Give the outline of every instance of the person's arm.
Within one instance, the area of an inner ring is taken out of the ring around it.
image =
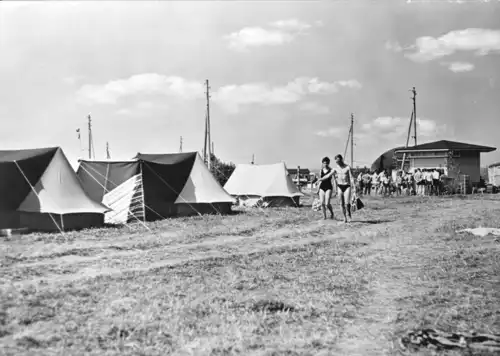
[[[326,174],[326,175],[319,179],[319,181],[323,181],[331,178],[333,175],[335,171],[333,169],[329,172],[331,173]]]

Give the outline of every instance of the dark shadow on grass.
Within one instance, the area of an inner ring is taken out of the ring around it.
[[[353,220],[354,223],[372,224],[379,224],[393,222],[393,220]]]

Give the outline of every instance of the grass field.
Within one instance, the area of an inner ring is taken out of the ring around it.
[[[0,242],[0,354],[11,355],[387,355],[396,354],[396,339],[412,329],[425,326],[451,331],[476,331],[500,334],[500,239],[492,236],[482,238],[455,232],[462,227],[500,227],[500,200],[493,196],[478,198],[422,198],[366,199],[366,208],[356,213],[352,224],[345,225],[335,221],[322,221],[310,208],[242,211],[230,216],[210,216],[168,220],[148,225],[150,232],[139,224],[119,229],[100,229],[62,235],[36,234],[3,238]],[[432,355],[425,350],[420,355]]]

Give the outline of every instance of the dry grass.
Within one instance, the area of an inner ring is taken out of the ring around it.
[[[431,198],[367,199],[367,208],[355,214],[357,222],[350,226],[317,220],[321,217],[307,208],[255,210],[224,217],[210,216],[168,220],[147,225],[151,232],[137,224],[129,228],[90,230],[61,236],[37,234],[0,242],[1,263],[0,270],[0,349],[8,355],[167,355],[395,355],[394,340],[414,327],[435,326],[450,331],[475,330],[500,333],[500,283],[499,244],[494,237],[479,238],[454,232],[460,228],[481,226],[500,227],[500,202],[490,197],[472,199]]]

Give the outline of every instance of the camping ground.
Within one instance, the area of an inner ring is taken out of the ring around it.
[[[500,334],[500,239],[494,236],[480,237],[455,232],[464,227],[500,227],[500,198],[485,195],[471,198],[366,198],[366,208],[356,213],[352,225],[320,220],[320,214],[308,208],[240,211],[230,216],[210,216],[172,219],[146,225],[150,231],[138,223],[129,228],[89,230],[62,235],[36,234],[1,239],[0,352],[7,355],[391,355],[397,352],[397,338],[417,327],[430,326],[449,331],[476,331]],[[422,351],[421,355],[430,355],[431,351]]]

